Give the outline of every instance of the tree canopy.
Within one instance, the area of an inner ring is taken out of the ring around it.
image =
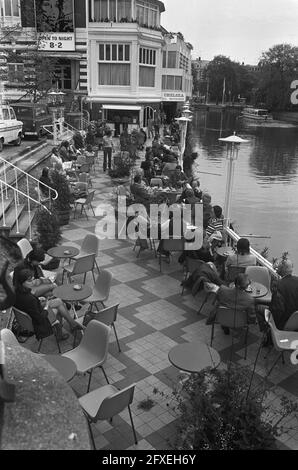
[[[279,44],[272,47],[267,51],[263,53],[259,62],[258,100],[265,103],[268,108],[275,110],[283,110],[290,107],[291,83],[293,80],[297,78],[298,66],[298,48],[289,44]]]
[[[233,61],[229,58],[222,55],[217,55],[208,65],[205,71],[205,75],[209,82],[209,91],[210,99],[218,102],[222,100],[223,92],[225,86],[225,101],[228,100],[235,101],[239,95],[248,97],[255,83],[255,79],[252,73],[245,66]]]

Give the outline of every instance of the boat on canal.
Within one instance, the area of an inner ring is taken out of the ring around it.
[[[267,109],[263,108],[245,107],[242,112],[241,115],[243,118],[255,121],[265,122],[266,121],[273,121],[273,117],[269,112]]]

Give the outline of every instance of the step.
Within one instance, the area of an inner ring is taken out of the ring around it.
[[[0,194],[0,225],[2,225],[3,221],[2,223],[3,211],[5,214],[5,216],[11,204],[12,204],[13,198],[4,199],[3,201],[3,205],[2,206],[1,192]],[[5,193],[4,194],[5,196]]]
[[[21,238],[25,237],[29,229],[30,222],[32,224],[35,214],[35,210],[32,210],[30,214],[30,219],[28,211],[23,211],[20,216],[19,221],[19,231],[17,234],[17,229],[16,224],[13,226],[10,232],[10,237],[15,238]]]
[[[17,206],[17,211],[15,208],[15,204],[11,204],[11,205],[5,214],[5,225],[11,229],[15,224],[16,220],[16,211],[17,213],[17,217],[19,218],[25,207],[24,203]]]

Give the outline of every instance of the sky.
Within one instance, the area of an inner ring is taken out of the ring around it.
[[[166,10],[162,15],[162,25],[169,31],[182,33],[186,41],[194,45],[193,58],[200,57],[206,60],[212,60],[215,55],[221,54],[229,57],[233,60],[252,65],[257,64],[263,52],[276,44],[287,43],[298,46],[298,0],[163,0]]]

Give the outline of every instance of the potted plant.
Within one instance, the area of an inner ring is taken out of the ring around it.
[[[36,211],[34,222],[35,222],[35,232],[34,239],[43,249],[46,253],[50,248],[57,246],[61,240],[62,237],[60,225],[58,220],[56,214],[44,208],[41,208]],[[46,269],[50,270],[58,268],[59,264],[59,259],[54,259],[48,263]]]
[[[62,174],[55,170],[51,173],[52,187],[57,191],[58,195],[57,200],[53,200],[53,210],[57,217],[58,221],[60,225],[68,225],[70,218],[70,213],[71,195],[70,191],[66,177]]]
[[[181,388],[174,391],[170,401],[174,400],[174,408],[177,413],[178,421],[176,435],[172,444],[175,449],[186,450],[276,450],[276,437],[287,430],[282,426],[284,419],[293,412],[297,412],[297,405],[284,397],[279,408],[273,410],[266,402],[266,394],[270,391],[265,382],[252,387],[251,372],[249,368],[239,366],[231,363],[227,369],[205,369],[198,373],[190,375],[181,382]],[[153,393],[165,394],[154,388]]]

